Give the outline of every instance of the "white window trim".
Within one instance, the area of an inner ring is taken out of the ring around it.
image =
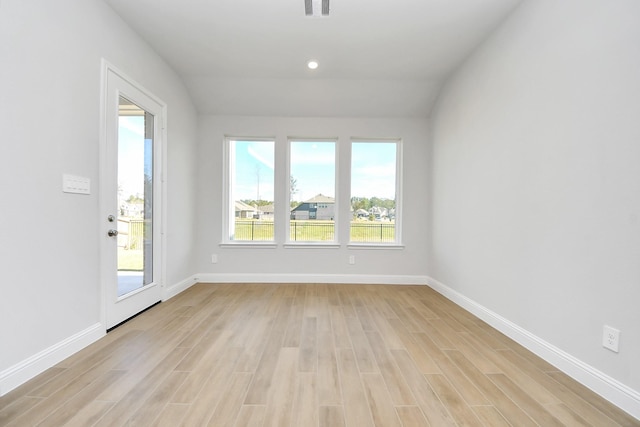
[[[405,248],[405,246],[401,244],[389,243],[376,243],[374,242],[370,243],[364,242],[362,243],[349,243],[347,246],[348,249],[376,250],[401,250]]]
[[[403,142],[401,138],[373,138],[351,137],[349,140],[335,137],[325,138],[288,137],[280,139],[276,137],[248,137],[225,135],[223,144],[222,187],[223,204],[222,209],[222,239],[218,247],[231,249],[242,248],[275,249],[279,247],[287,249],[339,249],[343,247],[352,250],[402,250],[406,247],[402,244],[403,204]],[[274,142],[274,163],[279,166],[278,151],[285,148],[285,161],[279,172],[277,166],[274,178],[275,191],[273,204],[290,206],[291,147],[293,142],[330,142],[334,144],[334,187],[336,203],[334,213],[334,241],[290,241],[290,226],[291,216],[289,208],[275,210],[273,240],[265,241],[231,240],[230,236],[234,225],[235,209],[231,199],[232,183],[231,141],[257,141]],[[345,224],[340,224],[340,202],[346,202],[340,198],[341,190],[348,192],[347,202],[350,207],[351,191],[351,157],[354,143],[396,143],[396,197],[395,242],[350,242],[351,216]],[[286,189],[278,197],[278,184],[284,181]],[[349,165],[340,165],[341,150],[347,150],[342,153]],[[341,170],[348,178],[348,183],[340,183]],[[341,244],[341,239],[347,239],[349,243]],[[346,148],[341,144],[350,144]],[[285,200],[281,200],[284,192]]]
[[[337,249],[341,248],[341,245],[337,243],[327,243],[324,241],[316,241],[318,242],[312,241],[308,242],[304,241],[297,242],[292,242],[283,244],[283,247],[287,249]]]
[[[277,243],[269,241],[262,241],[264,242],[256,241],[229,241],[231,242],[220,243],[218,247],[225,248],[241,248],[264,249],[274,249],[278,247]]]

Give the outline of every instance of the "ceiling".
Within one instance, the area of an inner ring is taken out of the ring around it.
[[[330,17],[305,17],[305,0],[104,0],[171,65],[182,78],[199,112],[204,114],[360,117],[427,117],[444,80],[509,13],[522,0],[330,0]],[[310,58],[319,61],[319,68],[311,71],[305,65]]]

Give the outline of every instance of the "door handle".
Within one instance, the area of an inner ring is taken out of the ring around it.
[[[118,235],[118,231],[114,229],[110,229],[111,230],[108,230],[107,234],[109,235],[107,236],[113,237]]]

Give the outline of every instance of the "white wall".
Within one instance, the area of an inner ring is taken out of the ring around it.
[[[199,191],[200,199],[197,225],[199,242],[194,256],[197,261],[197,271],[212,277],[216,275],[242,280],[247,275],[258,275],[266,280],[273,278],[286,279],[286,275],[294,275],[296,280],[331,280],[328,276],[351,277],[371,275],[381,275],[392,281],[400,276],[425,276],[427,217],[428,204],[424,194],[429,172],[426,167],[428,128],[426,120],[410,119],[303,118],[224,116],[201,116],[199,130]],[[403,138],[404,159],[403,249],[367,250],[347,249],[343,238],[339,249],[317,249],[283,248],[280,241],[276,249],[221,248],[222,237],[223,191],[223,144],[225,136],[276,137],[276,170],[276,183],[282,202],[286,205],[286,151],[287,137],[326,138],[338,138],[339,175],[338,202],[342,202],[339,213],[348,225],[350,173],[349,145],[351,137],[376,138]],[[349,254],[356,257],[356,265],[348,265]],[[211,253],[217,254],[219,262],[211,265]],[[373,281],[386,279],[374,277]]]
[[[632,389],[640,390],[640,99],[640,2],[629,0],[538,0],[526,2],[467,60],[442,91],[433,115],[432,250],[430,254],[430,276]],[[619,355],[601,347],[603,324],[622,330]]]
[[[0,156],[1,217],[0,272],[0,375],[37,354],[100,322],[99,257],[99,235],[103,222],[98,216],[101,58],[105,58],[168,104],[168,210],[167,214],[168,248],[167,283],[171,284],[193,274],[194,266],[189,256],[193,246],[194,152],[197,119],[188,95],[174,72],[100,0],[27,1],[1,0],[0,6],[0,137],[2,152]],[[92,194],[88,196],[65,194],[60,190],[64,172],[91,178]]]

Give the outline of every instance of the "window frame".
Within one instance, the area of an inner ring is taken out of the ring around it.
[[[285,241],[282,247],[289,248],[299,248],[303,247],[318,248],[340,248],[339,237],[339,187],[339,171],[340,167],[339,158],[339,149],[340,145],[339,138],[323,138],[287,137],[286,162],[286,204],[288,209],[284,226],[285,228]],[[291,240],[291,183],[290,179],[292,170],[291,165],[291,154],[292,144],[297,142],[302,143],[332,143],[334,148],[334,183],[333,181],[335,203],[334,210],[334,238],[330,241],[309,241]]]
[[[403,142],[401,138],[351,138],[349,148],[350,152],[349,177],[349,202],[351,207],[351,200],[354,195],[352,194],[353,168],[353,147],[355,143],[394,143],[396,146],[395,171],[395,238],[393,242],[355,242],[351,241],[351,224],[352,218],[349,218],[349,232],[347,233],[349,240],[347,247],[354,249],[400,249],[404,248],[402,237],[403,197],[402,199],[403,181]]]
[[[223,183],[222,194],[223,200],[222,223],[222,240],[220,244],[221,247],[242,247],[265,248],[273,248],[277,247],[277,231],[278,226],[277,215],[279,210],[276,205],[276,172],[274,168],[274,229],[273,240],[265,240],[261,241],[251,240],[235,240],[231,239],[231,235],[232,227],[235,231],[235,201],[231,201],[232,191],[231,186],[234,180],[232,174],[234,171],[234,166],[232,166],[232,155],[231,144],[234,142],[269,142],[273,143],[274,164],[277,163],[276,154],[277,139],[274,137],[240,137],[227,135],[224,139],[223,150]]]

